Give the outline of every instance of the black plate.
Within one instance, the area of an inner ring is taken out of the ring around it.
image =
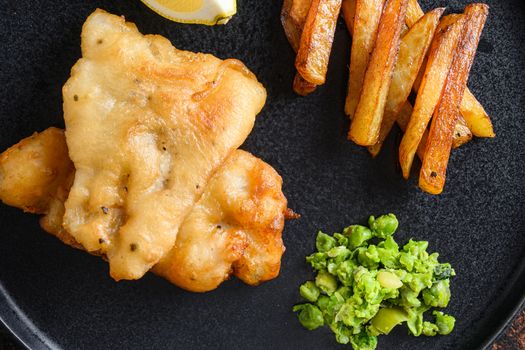
[[[525,117],[525,20],[522,0],[490,0],[491,11],[468,85],[492,115],[498,137],[492,140],[476,139],[452,154],[446,189],[441,196],[431,196],[419,191],[415,178],[405,183],[396,164],[397,131],[390,137],[379,159],[371,159],[365,150],[345,140],[348,123],[343,113],[350,41],[343,24],[339,23],[327,83],[307,99],[295,96],[291,90],[294,57],[281,28],[279,17],[281,1],[239,0],[239,12],[226,27],[178,25],[156,15],[137,0],[70,1],[3,1],[0,7],[0,150],[49,125],[61,126],[61,87],[80,54],[79,37],[82,22],[97,6],[135,21],[142,32],[164,34],[179,48],[212,53],[222,58],[235,57],[245,62],[268,89],[269,99],[244,147],[273,165],[283,177],[290,206],[303,215],[301,219],[287,224],[284,234],[287,249],[279,278],[254,289],[233,279],[207,295],[187,293],[150,274],[138,282],[115,282],[109,278],[106,262],[65,246],[39,229],[38,218],[4,205],[0,206],[0,316],[10,329],[30,348],[181,349],[267,349],[317,349],[340,348],[328,330],[309,332],[302,328],[290,308],[299,300],[297,287],[312,275],[303,258],[314,249],[314,238],[318,228],[332,233],[351,223],[364,222],[369,214],[396,212],[402,224],[397,239],[403,242],[413,237],[430,241],[430,250],[440,251],[443,260],[452,262],[458,274],[452,285],[453,298],[448,311],[458,318],[456,330],[450,337],[410,338],[402,327],[380,341],[380,349],[457,349],[482,347],[495,336],[519,305],[525,291],[523,265],[525,222]],[[447,5],[450,11],[461,11],[468,1],[441,1],[423,1],[425,9]]]

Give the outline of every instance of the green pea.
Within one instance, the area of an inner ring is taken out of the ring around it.
[[[394,214],[388,214],[380,216],[376,220],[374,216],[370,216],[369,221],[369,226],[376,236],[383,239],[391,235],[397,230],[399,222]]]
[[[301,285],[300,288],[300,293],[303,298],[310,302],[316,302],[320,294],[320,290],[313,281],[308,281]]]
[[[350,339],[351,344],[354,349],[365,350],[373,350],[377,348],[377,338],[378,337],[367,334],[364,330],[360,333],[352,336]]]
[[[353,225],[348,227],[345,231],[349,236],[349,240],[348,245],[350,249],[354,249],[361,246],[373,237],[372,231],[368,228],[364,226],[358,225]]]
[[[320,271],[317,275],[315,283],[319,288],[327,294],[330,295],[334,293],[337,288],[337,281],[335,277],[326,271]]]
[[[342,260],[346,258],[350,253],[350,251],[344,246],[340,246],[332,248],[328,251],[327,252],[327,256],[333,258],[340,257],[341,259],[339,260]]]
[[[336,242],[334,238],[320,231],[319,231],[317,235],[316,242],[316,247],[319,252],[326,252],[336,246]]]
[[[434,336],[438,333],[439,329],[438,326],[430,322],[424,321],[423,323],[422,334],[426,336]]]
[[[438,307],[443,308],[447,306],[449,302],[451,295],[449,284],[449,280],[442,280],[433,284],[431,288],[423,290],[423,300],[426,305],[434,307]]]
[[[347,246],[348,244],[348,237],[345,236],[345,235],[338,233],[334,233],[333,237],[336,239],[338,245],[341,246]]]
[[[407,309],[408,318],[407,322],[407,326],[410,332],[415,336],[419,336],[422,334],[423,330],[424,323],[423,319],[423,315],[428,309],[428,307],[423,305],[423,306],[412,308]]]
[[[311,264],[312,268],[316,270],[322,270],[326,268],[327,266],[327,257],[326,253],[316,252],[306,257],[306,261]]]
[[[324,325],[324,321],[323,318],[322,313],[318,307],[314,305],[306,303],[308,304],[302,304],[294,306],[292,310],[295,312],[299,312],[298,318],[300,322],[303,326],[309,330],[313,330]]]
[[[376,335],[383,334],[389,334],[392,329],[397,325],[408,320],[408,316],[404,310],[396,307],[390,308],[381,308],[377,314],[372,318],[371,322],[371,326],[369,330],[372,334]]]
[[[320,295],[318,298],[317,302],[317,306],[318,306],[320,310],[325,310],[327,309],[330,302],[330,298],[328,296],[324,295]]]
[[[436,318],[436,325],[438,328],[438,333],[441,335],[446,335],[450,334],[453,330],[455,325],[455,319],[453,316],[447,315],[443,313],[438,311],[434,311],[433,314]]]
[[[389,288],[396,289],[400,288],[404,285],[403,284],[397,275],[392,272],[386,271],[387,270],[382,270],[378,272],[377,277],[378,282],[380,283],[383,288]]]

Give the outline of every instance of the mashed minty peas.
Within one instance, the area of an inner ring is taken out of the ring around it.
[[[450,263],[439,263],[437,253],[427,253],[428,242],[411,240],[400,249],[392,236],[398,227],[398,221],[393,213],[376,218],[372,215],[369,219],[368,226],[354,225],[345,228],[342,233],[327,234],[319,232],[316,239],[316,252],[308,256],[306,260],[317,274],[314,280],[305,282],[299,289],[300,295],[306,302],[293,307],[302,325],[310,331],[325,325],[333,331],[337,342],[344,344],[350,343],[354,350],[372,350],[376,348],[378,335],[387,334],[396,326],[405,323],[410,334],[430,336],[450,334],[454,328],[455,318],[440,311],[426,312],[433,308],[445,308],[450,300],[450,278],[456,275]],[[424,315],[431,321],[425,320]]]

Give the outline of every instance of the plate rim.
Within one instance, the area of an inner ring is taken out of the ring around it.
[[[59,344],[53,344],[52,340],[44,341],[47,337],[39,333],[40,329],[35,325],[31,321],[19,308],[0,280],[0,326],[4,327],[12,336],[15,341],[24,348],[30,350],[47,350],[60,349]],[[511,323],[514,319],[522,310],[525,306],[525,283],[522,283],[521,290],[501,300],[506,304],[509,297],[517,296],[517,300],[510,309],[503,312],[503,317],[494,325],[488,325],[489,332],[477,345],[473,344],[475,349],[483,350],[487,350]],[[501,295],[512,293],[516,286],[521,281],[525,281],[525,259],[521,261],[517,272],[509,278],[514,282],[509,285]]]
[[[7,330],[12,337],[12,339],[22,347],[29,350],[52,350],[53,348],[44,341],[41,338],[35,330],[40,330],[35,325],[27,323],[31,321],[19,308],[4,286],[0,279],[0,326]],[[25,317],[27,320],[23,321]]]
[[[506,280],[511,283],[498,292],[496,300],[501,308],[493,311],[489,316],[498,316],[496,321],[488,323],[486,316],[481,319],[485,324],[479,331],[487,330],[482,337],[471,339],[467,346],[482,350],[489,348],[494,342],[510,325],[515,318],[525,307],[525,258],[522,258],[517,264],[515,272],[507,276]],[[31,318],[20,308],[16,301],[16,297],[11,295],[0,277],[0,327],[4,327],[8,333],[12,336],[13,341],[25,349],[34,350],[41,350],[61,349],[60,345],[55,343],[48,335],[32,322]]]

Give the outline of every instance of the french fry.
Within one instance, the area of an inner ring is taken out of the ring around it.
[[[469,128],[476,137],[487,137],[491,138],[495,137],[492,123],[487,113],[479,101],[475,97],[467,87],[464,94],[460,109],[460,113],[464,118]],[[406,17],[406,24],[410,27],[418,21],[424,14],[417,0],[409,0]]]
[[[453,148],[457,148],[468,142],[472,139],[472,132],[468,127],[464,118],[460,114],[458,121],[455,128],[453,140]],[[443,28],[452,24],[464,15],[460,14],[452,14],[442,18],[440,24],[440,28]],[[425,72],[425,69],[421,69],[415,82],[414,81],[413,91],[417,93],[419,89],[423,76]],[[421,139],[420,145],[426,143],[426,134]],[[426,57],[421,67],[426,67],[427,63],[427,59]],[[428,132],[425,130],[425,134]]]
[[[465,120],[469,128],[475,136],[480,137],[484,137],[491,138],[495,137],[492,123],[490,118],[486,112],[483,107],[477,100],[470,90],[467,88],[464,93],[463,98],[460,109],[461,113]]]
[[[468,88],[465,91],[460,111],[466,122],[469,128],[476,137],[495,137],[492,123],[490,118],[481,104],[476,99]],[[413,26],[424,14],[417,0],[409,0],[407,8],[406,17],[405,21],[408,27]],[[343,13],[347,28],[351,36],[353,36],[353,21],[355,10],[355,6],[356,0],[343,0]]]
[[[343,0],[341,8],[346,25],[348,31],[351,37],[353,35],[354,22],[354,18],[356,7],[356,0]],[[408,31],[409,27],[405,24],[402,29],[401,32],[401,36],[403,36]]]
[[[343,14],[343,17],[345,21],[350,36],[353,36],[354,19],[356,3],[356,0],[343,0],[341,9]],[[403,36],[408,31],[409,27],[405,24],[404,26],[403,24],[403,28],[401,31],[401,36]]]
[[[348,87],[348,91],[345,104],[345,114],[352,118],[354,114],[360,98],[363,81],[371,53],[373,49],[377,34],[380,20],[384,5],[385,0],[355,0],[355,12],[353,20],[353,32],[349,74]]]
[[[284,0],[281,15],[281,22],[288,40],[294,51],[297,53],[299,46],[301,36],[306,19],[312,0]]]
[[[384,109],[388,92],[391,82],[392,73],[396,62],[399,49],[400,39],[400,35],[405,19],[406,9],[408,0],[387,0],[380,22],[375,45],[370,58],[368,67],[365,74],[361,95],[351,125],[348,137],[359,145],[368,146],[374,145],[378,139],[380,126],[383,118]]]
[[[452,146],[454,149],[459,147],[469,142],[473,138],[473,134],[461,114],[458,117],[458,121],[455,127]],[[414,84],[416,93],[419,88],[421,82],[422,76],[425,70],[421,69],[416,81]],[[419,150],[426,142],[428,132],[426,130],[420,142],[418,149],[418,153],[419,155]],[[422,66],[422,67],[426,67],[426,59]],[[408,124],[410,118],[406,119],[406,124]],[[450,15],[446,17],[451,17],[456,15]],[[411,109],[413,107],[410,105]]]
[[[412,105],[407,100],[399,113],[396,121],[401,130],[405,132],[409,122],[411,116],[413,111]],[[429,131],[425,130],[422,140],[417,150],[417,154],[421,160],[423,160],[426,140],[428,136],[428,132]]]
[[[407,99],[412,89],[415,80],[432,41],[441,16],[444,12],[444,8],[437,8],[425,15],[402,37],[397,62],[393,72],[392,79],[385,106],[385,110],[379,134],[378,142],[374,145],[368,148],[370,153],[375,157],[380,151],[383,144],[396,120],[397,116]]]
[[[448,16],[442,17],[438,27],[435,33],[441,33],[445,29],[453,24],[465,15],[461,14],[449,14]],[[424,60],[422,66],[415,81],[413,85],[413,92],[417,94],[421,85],[421,82],[425,73],[426,68],[428,63],[428,54]]]
[[[295,63],[296,68],[301,76],[309,82],[316,85],[320,85],[325,82],[327,69],[336,26],[339,15],[342,0],[312,0],[304,26]]]
[[[396,121],[399,127],[403,133],[405,132],[409,122],[411,116],[413,111],[413,107],[409,101],[406,101],[403,105],[403,106],[400,112]]]
[[[356,0],[344,0],[342,1],[341,10],[342,14],[346,24],[347,29],[351,37],[352,36],[353,37],[354,20],[356,8]]]
[[[401,141],[399,149],[399,158],[402,171],[404,178],[408,179],[416,150],[421,142],[423,134],[427,128],[429,122],[439,101],[450,68],[454,57],[454,51],[460,38],[461,32],[464,26],[465,20],[464,16],[455,16],[456,21],[450,24],[450,17],[446,16],[442,21],[437,30],[428,55],[427,63],[415,103],[413,113],[408,124],[406,131]]]
[[[495,137],[490,119],[479,102],[475,98],[469,90],[465,90],[461,111],[464,114],[471,114],[469,120],[476,122],[467,123],[468,128],[475,131],[475,135],[479,137]],[[342,6],[342,10],[346,25],[350,35],[353,36],[353,31],[356,0],[343,0]],[[416,0],[409,0],[406,16],[406,22],[409,27],[413,26],[425,14]],[[456,148],[462,145],[472,138],[464,127],[461,122],[462,118],[460,118],[454,134],[453,148]],[[457,16],[463,16],[462,15],[450,15],[442,19],[448,18],[451,22],[457,20]],[[413,89],[416,93],[419,86],[417,79]],[[423,62],[422,67],[426,67],[426,62]],[[463,139],[456,135],[461,134]]]
[[[458,116],[458,120],[455,126],[453,134],[452,144],[452,148],[458,148],[472,139],[473,135],[466,122],[460,113]]]
[[[294,51],[297,53],[299,46],[301,36],[306,19],[312,0],[284,0],[281,15],[281,21],[287,38]],[[293,86],[294,91],[301,96],[305,96],[315,91],[317,85],[309,83],[301,75],[297,73],[294,79]]]
[[[470,4],[465,9],[465,23],[454,56],[439,105],[434,114],[425,151],[425,155],[420,173],[419,184],[420,188],[431,194],[441,194],[446,178],[446,172],[451,149],[453,132],[458,118],[458,114],[470,71],[478,45],[481,34],[488,15],[488,6],[483,4]]]
[[[473,138],[469,128],[465,128],[466,121],[460,116],[454,132],[453,143],[453,148],[458,148]],[[349,33],[352,37],[353,35],[354,18],[356,5],[356,0],[343,0],[341,9]],[[409,0],[406,17],[406,23],[413,25],[424,15],[417,1]],[[397,123],[403,132],[406,130],[413,109],[410,103],[406,102],[398,115]],[[424,148],[429,131],[425,130],[417,151],[419,158],[422,159],[424,154]],[[461,15],[450,15],[442,19],[442,23],[448,18],[450,22],[456,21],[458,16],[463,16]],[[414,85],[417,86],[416,91],[420,84],[421,76],[418,76]],[[472,106],[467,109],[469,110],[473,110],[477,107]],[[426,67],[426,60],[422,63],[422,67]],[[424,74],[424,68],[419,72]],[[482,113],[476,113],[476,115],[485,115]],[[470,93],[467,89],[464,94]],[[478,103],[476,106],[480,106]]]
[[[424,16],[424,12],[420,6],[418,2],[418,0],[409,0],[408,3],[407,7],[406,18],[405,20],[408,27],[411,27],[420,20],[420,18]]]
[[[293,85],[293,89],[297,94],[301,96],[305,96],[315,91],[315,90],[317,86],[307,81],[298,73],[297,73],[294,79]]]
[[[356,0],[343,0],[341,9],[349,34],[353,37],[354,15],[355,17]],[[462,145],[472,138],[472,134],[467,131],[461,123],[461,118],[457,125],[454,135],[453,148],[456,148]],[[398,115],[398,124],[404,133],[405,131],[412,113],[412,105],[407,101]],[[406,22],[413,24],[419,20],[419,18],[423,16],[422,11],[416,11],[421,9],[417,3],[417,8],[410,3],[414,0],[409,0],[409,4],[407,9],[407,17]],[[423,156],[425,142],[428,135],[428,131],[425,132],[417,152],[421,160]],[[409,18],[415,18],[414,13],[418,17],[411,23]],[[412,16],[408,12],[412,7]],[[426,62],[423,62],[422,67],[426,67]],[[448,17],[453,17],[453,15],[449,15]]]
[[[390,132],[391,128],[396,121],[398,115],[390,110],[385,110],[383,116],[381,127],[379,134],[379,139],[374,145],[366,147],[372,157],[376,157],[380,152],[382,148],[383,144],[387,137],[389,132]],[[385,123],[390,125],[388,132],[384,131],[387,127],[384,127]]]
[[[472,137],[472,134],[466,125],[466,123],[460,114],[458,117],[458,122],[455,127],[452,146],[453,148],[457,148],[469,141]],[[407,101],[403,106],[397,117],[396,121],[398,125],[402,132],[405,132],[409,122],[411,116],[413,111],[412,105]],[[420,159],[423,160],[426,142],[428,137],[428,130],[425,130],[422,138],[417,150],[417,154]]]

